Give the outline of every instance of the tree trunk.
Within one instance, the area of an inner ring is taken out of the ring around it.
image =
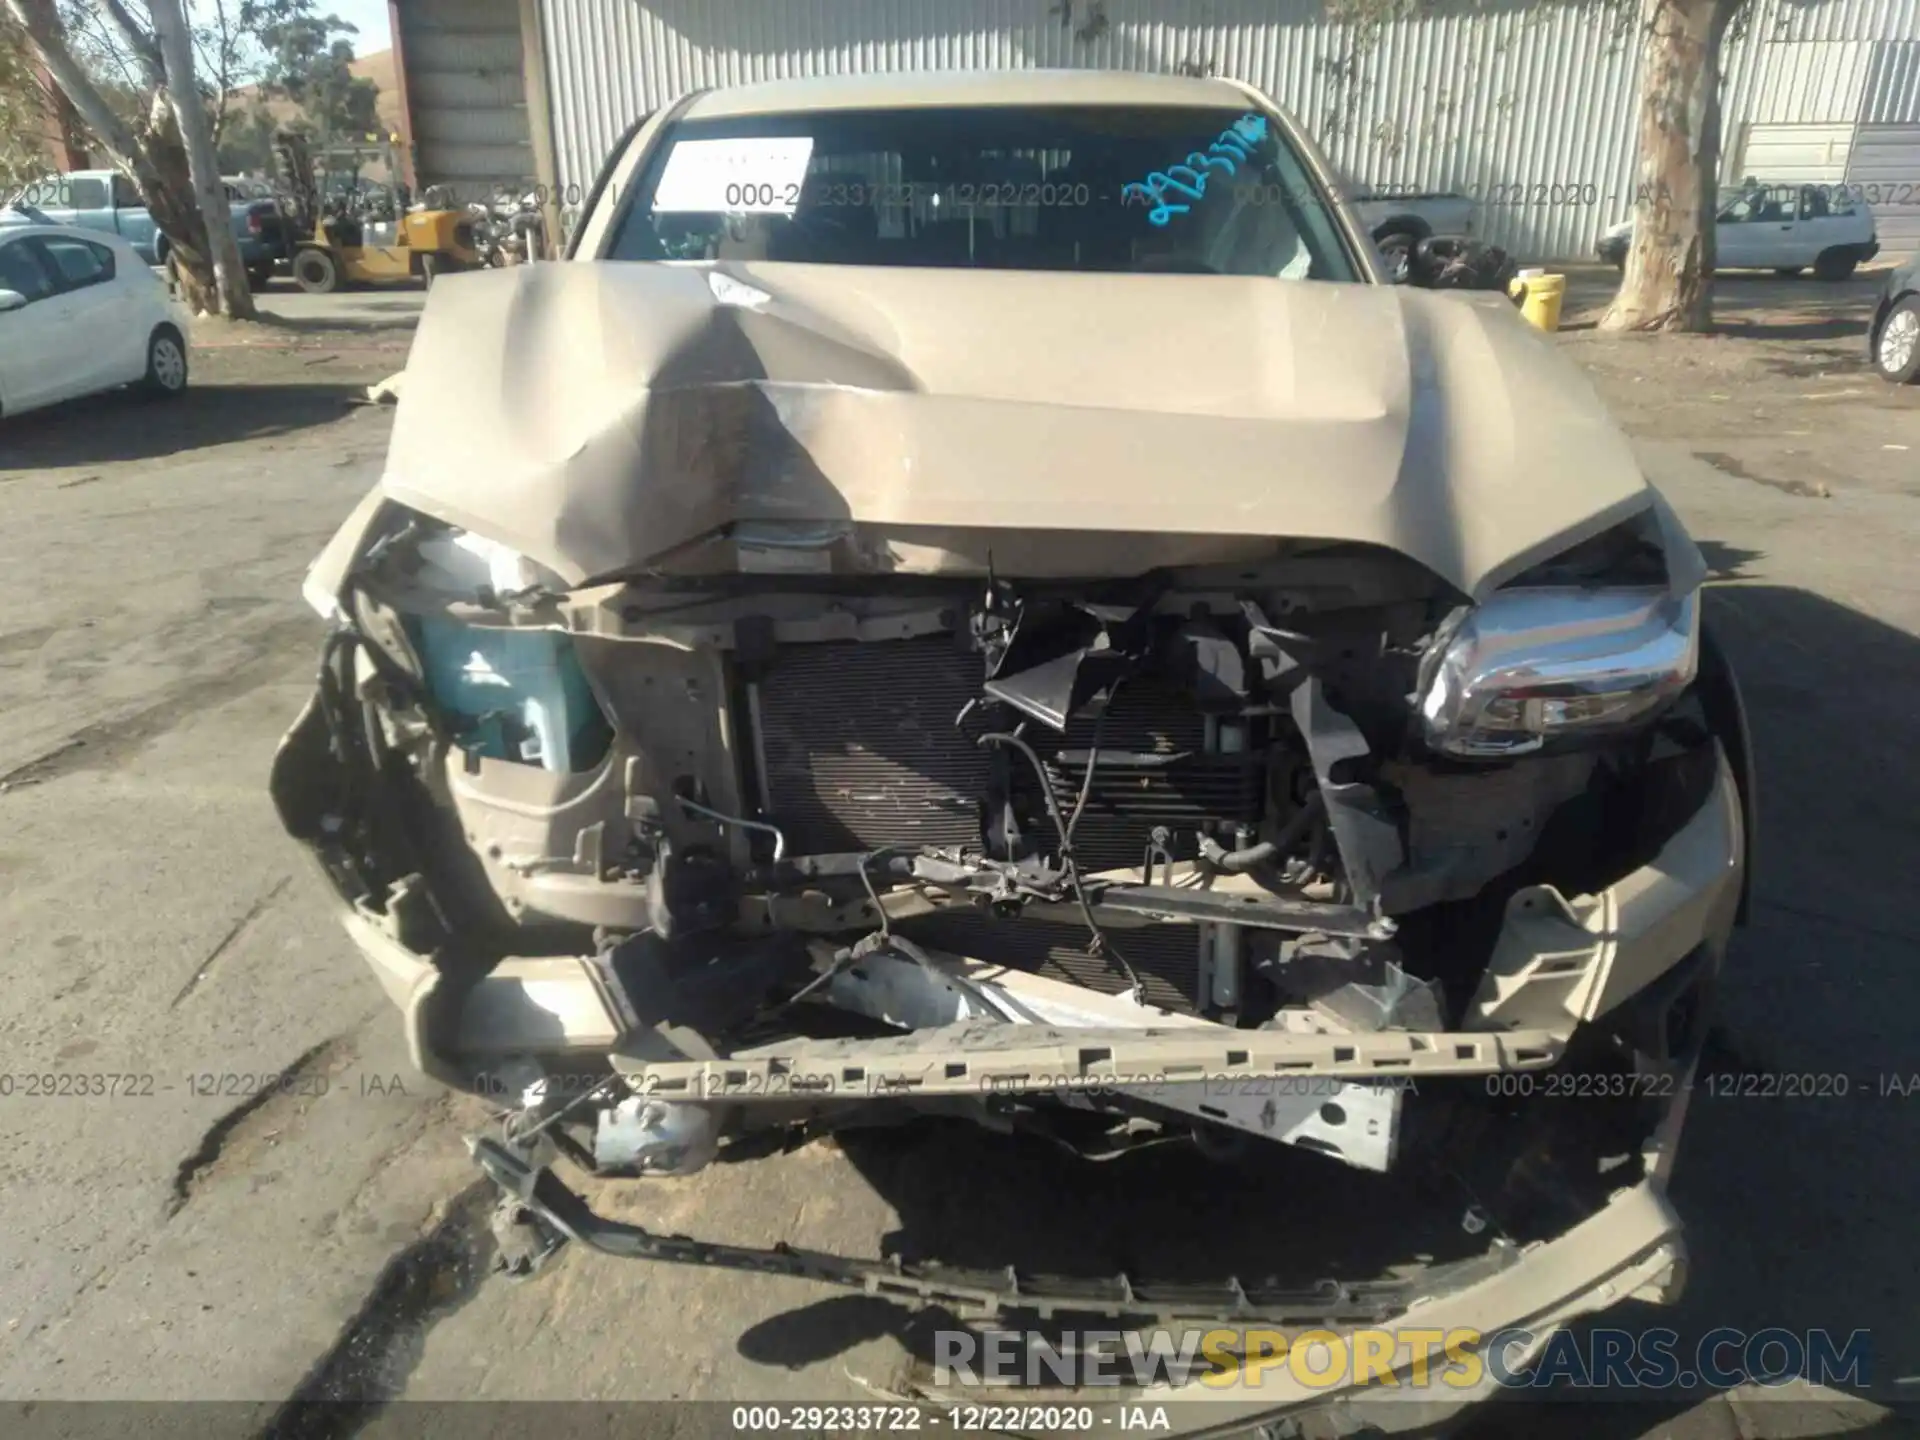
[[[194,76],[192,46],[180,0],[149,0],[148,5],[166,74],[166,90],[185,153],[191,185],[207,239],[221,313],[231,318],[252,319],[256,313],[245,270],[231,226],[231,211],[220,176],[208,119]]]
[[[1643,45],[1634,230],[1619,291],[1599,327],[1611,331],[1704,331],[1711,328],[1721,120],[1720,91],[1722,45],[1739,0],[1641,0]]]
[[[182,299],[194,314],[221,313],[218,286],[207,241],[205,222],[194,192],[187,157],[167,102],[156,94],[155,113],[144,145],[155,183],[142,183],[142,195],[157,226],[173,245],[169,268],[179,283]]]

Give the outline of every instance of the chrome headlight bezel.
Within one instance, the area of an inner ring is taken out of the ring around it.
[[[1434,752],[1463,760],[1501,760],[1540,751],[1561,740],[1585,740],[1642,724],[1690,686],[1699,670],[1700,600],[1698,589],[1676,594],[1667,587],[1559,587],[1516,588],[1497,592],[1478,605],[1454,611],[1441,626],[1421,665],[1415,705],[1423,740]]]

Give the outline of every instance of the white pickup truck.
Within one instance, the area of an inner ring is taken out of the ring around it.
[[[1716,232],[1717,269],[1770,269],[1789,277],[1810,267],[1822,281],[1846,280],[1860,264],[1875,257],[1880,250],[1872,211],[1845,185],[1770,185],[1749,181],[1741,186],[1722,190]],[[1609,228],[1600,238],[1596,247],[1599,258],[1623,269],[1635,222],[1628,220]]]

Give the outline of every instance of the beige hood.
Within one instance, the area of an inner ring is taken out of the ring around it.
[[[1181,537],[1291,537],[1379,544],[1407,554],[1470,596],[1647,504],[1650,496],[1626,442],[1579,373],[1500,298],[1257,278],[830,267],[789,264],[568,262],[445,278],[434,286],[412,350],[382,488],[393,499],[513,547],[574,583],[615,575],[739,520],[1109,534],[1134,572],[1192,554]]]

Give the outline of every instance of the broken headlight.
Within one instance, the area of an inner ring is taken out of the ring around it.
[[[1560,737],[1577,738],[1646,719],[1692,683],[1698,665],[1700,615],[1697,591],[1677,596],[1665,588],[1594,588],[1546,587],[1499,591],[1477,606],[1456,611],[1441,628],[1422,665],[1416,704],[1427,745],[1441,753],[1467,759],[1505,758],[1538,750]]]

